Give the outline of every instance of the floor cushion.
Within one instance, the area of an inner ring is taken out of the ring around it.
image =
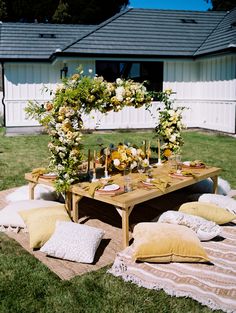
[[[203,241],[207,241],[219,235],[221,231],[221,227],[214,222],[210,221],[207,220],[201,217],[192,215],[185,213],[177,211],[172,211],[170,210],[165,212],[159,217],[158,222],[164,223],[168,223],[172,224],[181,225],[191,228],[197,235],[200,240]]]
[[[48,255],[59,258],[78,262],[87,263],[92,263],[97,249],[104,235],[104,231],[100,229],[93,227],[77,223],[69,222],[57,221],[55,231],[49,240],[42,246],[40,250]]]
[[[203,247],[195,232],[187,227],[179,225],[164,223],[139,223],[134,228],[133,235],[134,241],[133,245],[134,249],[133,260],[140,261],[160,263],[177,262],[208,262],[209,260]]]
[[[22,218],[18,213],[19,211],[24,210],[28,210],[37,208],[48,207],[52,208],[51,207],[60,205],[64,207],[64,205],[54,201],[36,200],[23,200],[25,201],[21,201],[13,202],[9,204],[1,210],[0,211],[0,231],[16,231],[16,232],[21,228],[25,228],[26,226],[23,219]]]
[[[236,214],[236,200],[228,196],[219,195],[217,194],[204,194],[200,196],[198,200],[200,202],[211,203],[217,205],[226,209],[232,213]]]
[[[30,248],[40,248],[51,236],[55,230],[55,226],[57,221],[70,221],[70,218],[66,210],[64,205],[59,204],[57,207],[45,208],[40,208],[24,211],[19,211],[20,216],[22,217],[24,221],[27,226],[29,233]]]
[[[232,221],[236,219],[236,215],[230,212],[225,209],[210,203],[200,202],[194,201],[196,202],[191,202],[185,203],[180,206],[179,211],[182,212],[189,214],[196,215],[202,217],[206,219],[214,222],[221,225],[221,224],[225,224]]]

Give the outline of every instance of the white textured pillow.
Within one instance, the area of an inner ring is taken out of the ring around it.
[[[216,194],[204,194],[200,196],[198,200],[200,202],[211,203],[217,205],[226,209],[232,213],[236,214],[236,200],[230,197]]]
[[[81,224],[79,224],[72,222],[68,222],[58,221],[54,232],[50,239],[41,247],[40,251],[45,253],[48,255],[59,258],[83,263],[92,263],[97,249],[104,235],[104,231],[100,229]]]
[[[24,210],[28,210],[37,208],[57,206],[57,207],[60,205],[64,206],[64,205],[57,202],[52,201],[38,200],[24,200],[26,201],[21,201],[13,202],[8,205],[0,211],[0,231],[16,231],[16,232],[21,228],[25,228],[26,226],[23,220],[19,214],[18,213],[19,211]]]
[[[34,191],[35,196],[34,199],[37,200],[57,201],[58,199],[58,195],[53,187],[40,184],[37,184]],[[30,186],[26,185],[18,188],[11,193],[6,196],[6,200],[9,202],[13,202],[27,200],[29,199],[29,187]]]
[[[221,230],[221,227],[214,222],[210,221],[207,220],[201,217],[188,214],[177,211],[167,211],[162,214],[159,218],[158,222],[165,223],[176,224],[186,226],[190,228],[194,231],[195,231],[198,237],[201,241],[206,241],[210,240],[220,234]]]

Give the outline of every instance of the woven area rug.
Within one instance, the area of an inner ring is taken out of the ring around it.
[[[109,272],[115,276],[122,277],[125,281],[129,281],[146,288],[159,290],[162,289],[168,294],[172,296],[183,297],[189,297],[196,300],[202,304],[207,306],[214,310],[220,309],[226,312],[236,312],[236,225],[231,226],[224,226],[221,237],[216,240],[202,243],[205,248],[207,253],[212,261],[213,265],[201,264],[176,263],[164,264],[136,263],[132,261],[132,255],[133,251],[131,246],[118,254],[112,267]]]
[[[78,275],[97,270],[105,266],[110,265],[114,262],[117,253],[122,250],[121,218],[113,206],[91,199],[83,198],[80,203],[80,218],[79,222],[84,223],[87,225],[97,227],[102,229],[105,231],[105,235],[96,253],[94,263],[92,264],[85,264],[67,261],[49,257],[39,251],[34,251],[29,248],[29,234],[21,231],[19,233],[7,232],[5,234],[19,243],[22,247],[48,267],[52,271],[62,279],[68,280]],[[158,200],[149,201],[135,207],[130,217],[130,225],[132,226],[141,221],[150,221],[167,209],[173,209],[177,206],[186,201],[186,193],[172,193],[167,196],[159,197]],[[14,191],[14,189],[3,191],[0,192],[0,209],[7,205],[6,196]]]

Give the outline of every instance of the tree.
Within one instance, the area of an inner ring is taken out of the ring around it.
[[[52,21],[55,23],[70,23],[71,19],[71,15],[67,12],[69,12],[69,6],[67,2],[64,2],[61,0],[60,1],[56,10],[53,16],[52,17]]]
[[[60,23],[72,23],[95,24],[99,23],[111,17],[129,4],[129,0],[37,0],[39,1],[31,0],[0,0],[0,4],[5,1],[8,15],[1,18],[5,21],[13,21],[32,22],[36,20],[39,22],[47,22],[45,21]]]
[[[226,11],[231,10],[236,7],[236,0],[205,0],[207,3],[211,3],[212,7],[211,11],[212,10],[217,11]]]
[[[6,4],[4,0],[0,0],[0,20],[5,20],[3,19],[7,18],[7,9]]]

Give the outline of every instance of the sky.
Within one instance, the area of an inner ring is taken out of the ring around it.
[[[129,7],[138,8],[146,8],[163,9],[184,10],[189,10],[206,11],[209,7],[210,9],[210,5],[203,0],[130,0],[130,4]]]

